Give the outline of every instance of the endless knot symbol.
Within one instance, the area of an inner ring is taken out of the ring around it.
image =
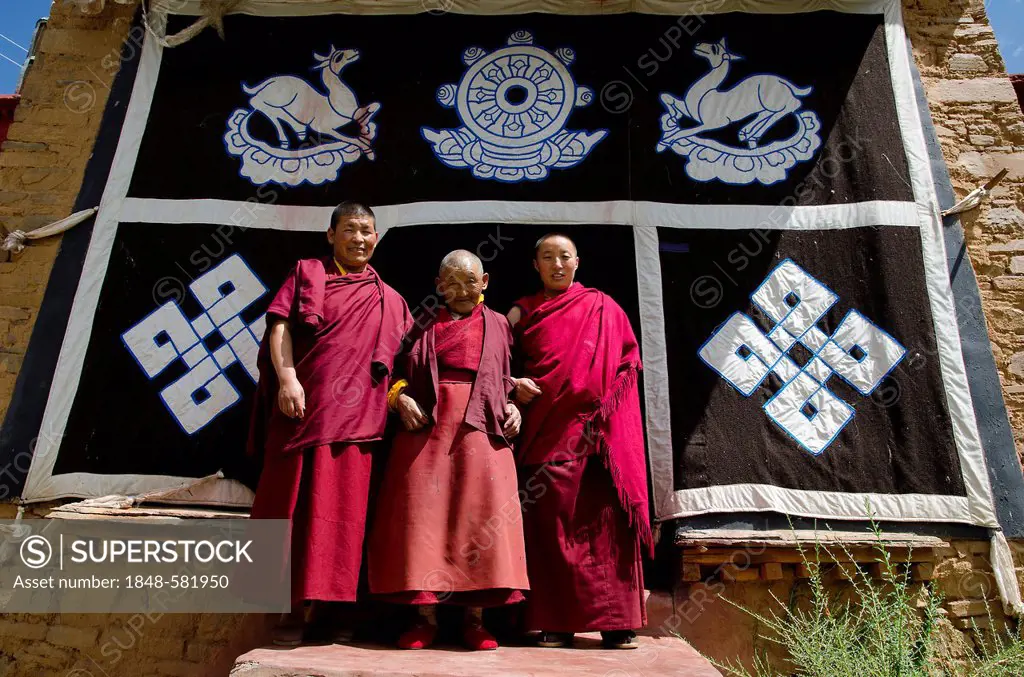
[[[905,356],[906,348],[856,310],[849,310],[831,337],[817,327],[817,322],[840,300],[837,295],[788,258],[778,265],[751,296],[751,300],[776,325],[766,335],[748,315],[736,312],[717,330],[699,350],[700,358],[746,397],[750,397],[770,373],[775,373],[784,385],[763,407],[768,417],[807,451],[818,456],[830,445],[854,416],[854,409],[827,389],[827,382],[835,374],[863,395],[869,396]],[[811,357],[802,367],[788,353],[799,343],[811,353]]]
[[[190,435],[196,433],[218,416],[241,400],[241,396],[223,371],[238,361],[254,383],[258,378],[256,359],[267,321],[264,314],[247,326],[239,315],[268,291],[241,257],[235,254],[191,283],[188,289],[204,309],[194,320],[189,321],[175,301],[169,301],[121,335],[122,341],[149,379],[153,379],[178,360],[183,361],[190,371],[160,391],[161,400],[185,432]],[[204,340],[217,331],[224,342],[211,352]]]

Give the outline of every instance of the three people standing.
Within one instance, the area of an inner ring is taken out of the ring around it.
[[[355,601],[370,492],[371,448],[382,438],[388,410],[396,412],[402,423],[386,461],[367,556],[369,587],[375,598],[416,607],[416,619],[399,639],[399,646],[411,649],[430,647],[437,635],[436,604],[464,606],[463,643],[474,650],[498,648],[496,640],[483,627],[481,609],[526,601],[527,629],[540,631],[539,646],[568,646],[576,632],[599,630],[608,648],[635,648],[635,630],[646,623],[641,551],[652,547],[639,391],[640,351],[626,314],[609,296],[574,282],[579,260],[574,243],[564,235],[549,234],[536,243],[534,263],[545,289],[518,301],[506,319],[483,304],[489,278],[477,256],[459,249],[444,258],[435,284],[447,306],[422,326],[413,322],[405,302],[367,265],[377,239],[372,211],[354,202],[336,208],[328,232],[334,257],[300,261],[268,308],[268,329],[261,351],[261,376],[249,445],[263,452],[264,466],[251,516],[292,521],[293,610],[274,634],[277,644],[296,644],[303,638],[302,600]],[[359,402],[339,403],[339,393],[360,392]]]

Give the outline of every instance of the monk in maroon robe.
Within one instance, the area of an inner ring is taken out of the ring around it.
[[[521,419],[517,407],[508,400],[514,385],[510,370],[511,332],[506,318],[483,305],[483,293],[489,281],[479,258],[466,250],[456,250],[443,259],[436,284],[448,307],[412,331],[406,342],[408,349],[395,369],[404,377],[395,384],[390,398],[406,429],[398,434],[390,450],[368,551],[370,591],[391,602],[417,606],[417,621],[398,639],[401,649],[424,649],[433,643],[437,634],[436,604],[443,603],[466,607],[462,642],[472,650],[497,649],[497,641],[482,626],[482,608],[521,602],[529,586],[515,462],[508,440],[518,433]]]
[[[516,398],[524,408],[518,455],[523,515],[531,589],[527,609],[528,629],[541,631],[539,646],[558,647],[571,644],[575,632],[600,630],[606,647],[636,648],[635,629],[646,625],[641,551],[654,548],[648,509],[646,461],[637,382],[641,364],[637,342],[625,313],[608,295],[573,282],[579,262],[574,242],[557,233],[538,240],[534,263],[545,288],[538,294],[520,299],[509,313],[525,375],[517,380]]]
[[[388,410],[387,395],[393,363],[413,319],[402,297],[383,282],[368,263],[378,239],[372,210],[357,203],[343,203],[335,209],[326,235],[334,255],[300,261],[277,293],[267,310],[267,328],[260,354],[260,376],[250,435],[250,452],[263,458],[263,468],[251,512],[253,518],[291,520],[292,611],[275,630],[274,642],[285,646],[301,643],[304,627],[304,601],[355,602],[359,579],[370,486],[371,451],[384,432]]]

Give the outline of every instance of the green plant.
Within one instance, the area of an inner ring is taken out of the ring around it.
[[[807,596],[802,600],[794,597],[786,604],[772,593],[775,608],[761,614],[725,598],[725,601],[757,620],[766,630],[760,637],[784,647],[789,665],[784,673],[771,665],[765,654],[758,655],[749,669],[735,662],[723,663],[710,659],[728,677],[779,677],[784,674],[805,677],[1021,677],[1024,673],[1024,641],[1019,632],[997,629],[990,611],[988,629],[974,628],[978,648],[971,648],[967,659],[957,661],[942,653],[939,629],[943,616],[941,595],[927,586],[913,583],[908,562],[896,562],[883,543],[881,530],[874,524],[879,577],[875,579],[862,565],[856,565],[845,546],[839,545],[845,557],[837,558],[820,542],[815,543],[813,558],[800,546],[800,554],[809,572]],[[829,593],[825,579],[829,561],[849,560],[840,566],[855,567],[848,594]]]

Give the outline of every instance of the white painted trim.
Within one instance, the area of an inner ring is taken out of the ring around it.
[[[231,12],[262,16],[309,16],[340,13],[382,15],[430,13],[483,14],[519,14],[535,12],[571,15],[621,14],[631,12],[680,16],[698,16],[732,12],[747,12],[767,14],[785,14],[827,10],[863,14],[878,14],[882,12],[885,0],[604,0],[597,2],[590,0],[243,0]],[[154,7],[173,13],[196,16],[200,15],[200,0],[154,0]]]
[[[670,394],[668,380],[668,362],[658,233],[655,228],[634,227],[634,234],[640,319],[641,345],[644,368],[643,376],[648,458],[656,516],[662,513],[662,503],[673,493],[674,457],[672,443]]]
[[[981,526],[998,527],[994,506],[994,500],[966,373],[950,280],[939,206],[914,87],[907,39],[899,0],[889,0],[885,11],[887,46],[897,113],[906,152],[910,177],[920,216],[923,259],[943,382],[973,520]]]
[[[524,223],[550,225],[594,224],[701,229],[720,229],[813,230],[887,226],[918,227],[920,217],[914,202],[878,201],[830,205],[686,205],[624,200],[600,202],[528,202],[482,200],[478,201],[428,202],[373,206],[380,230],[413,225],[475,223]],[[213,199],[174,200],[141,198],[127,198],[121,221],[174,224],[195,223],[300,231],[320,231],[326,229],[332,207],[296,206]]]
[[[925,268],[943,382],[966,490],[970,523],[991,527],[991,558],[999,592],[1006,609],[1012,613],[1024,614],[1024,606],[1011,552],[997,519],[993,491],[966,373],[950,280],[938,197],[930,165],[927,145],[914,88],[909,49],[900,0],[888,0],[885,9],[887,46],[898,117],[906,151],[911,181],[921,215],[921,236]]]
[[[908,521],[974,523],[967,498],[961,497],[914,494],[870,494],[793,490],[770,485],[737,484],[675,491],[664,504],[666,511],[659,519],[679,518],[711,513],[761,512],[769,511],[813,518],[866,521],[872,512],[877,521]]]
[[[109,494],[136,494],[180,485],[189,478],[141,475],[103,475],[88,473],[53,474],[58,452],[81,376],[94,318],[119,222],[148,118],[159,73],[162,49],[147,33],[124,124],[101,200],[57,363],[22,498],[27,503],[70,497],[90,497]],[[248,506],[251,502],[252,492],[238,482],[219,480],[205,485],[193,495],[213,504]],[[120,406],[116,399],[111,399],[112,412]]]
[[[675,14],[750,11],[782,13],[827,9],[886,14],[886,33],[894,91],[917,202],[871,202],[848,205],[806,206],[679,205],[644,202],[430,202],[379,206],[381,229],[431,223],[524,222],[558,225],[585,223],[634,225],[638,260],[638,283],[642,290],[642,336],[648,385],[665,373],[666,358],[660,270],[640,261],[641,250],[657,261],[658,242],[654,227],[729,229],[757,227],[792,230],[887,225],[917,227],[921,225],[926,271],[949,406],[970,497],[870,496],[880,519],[959,521],[996,526],[991,492],[966,379],[946,268],[941,224],[913,89],[899,0],[804,0],[769,2],[750,0],[702,0],[593,3],[589,0],[525,0],[509,2],[485,1],[452,5],[451,11],[494,13],[599,11],[606,14],[628,11]],[[47,404],[24,498],[29,501],[107,493],[138,493],[179,484],[183,478],[79,473],[51,476],[57,453],[80,377],[93,319],[118,222],[199,223],[320,232],[325,226],[331,207],[294,207],[221,200],[162,200],[126,198],[157,82],[162,49],[147,36],[122,134],[101,203]],[[667,381],[645,391],[658,518],[742,510],[778,510],[800,515],[854,519],[863,518],[865,496],[739,485],[673,492],[671,437]],[[248,0],[242,11],[272,15],[309,14],[344,11],[358,13],[381,7],[388,13],[423,11],[426,0],[361,0],[288,3]],[[205,502],[245,506],[252,494],[235,482],[213,483]]]

